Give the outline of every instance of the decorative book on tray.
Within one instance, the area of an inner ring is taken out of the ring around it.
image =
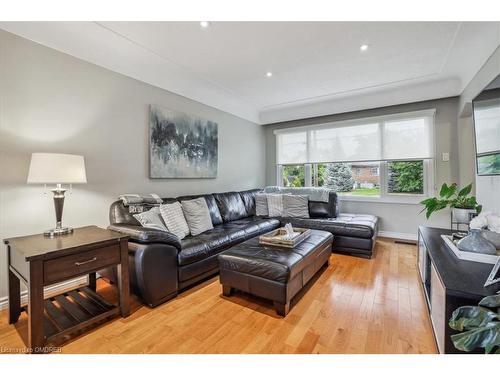
[[[273,231],[260,236],[259,239],[259,243],[263,245],[277,246],[282,247],[293,248],[307,238],[311,233],[311,229],[301,228],[292,228],[291,223],[285,225],[283,228],[279,228]]]

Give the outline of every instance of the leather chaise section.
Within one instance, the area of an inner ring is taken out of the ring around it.
[[[340,214],[335,218],[312,218],[308,219],[302,218],[281,218],[282,223],[286,223],[290,222],[293,226],[328,231],[337,236],[342,236],[369,239],[373,237],[376,232],[378,217],[370,215],[344,214]]]

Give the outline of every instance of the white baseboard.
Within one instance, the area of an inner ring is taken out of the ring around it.
[[[403,233],[388,231],[379,231],[378,235],[381,237],[385,237],[395,239],[407,240],[412,241],[417,241],[418,237],[416,233]]]
[[[59,294],[69,290],[77,288],[86,285],[88,281],[87,276],[84,276],[79,278],[70,280],[59,284],[55,284],[45,288],[44,290],[45,298]],[[8,306],[8,296],[0,297],[0,310],[6,309]],[[28,295],[27,290],[21,292],[21,305],[26,305],[28,302]]]

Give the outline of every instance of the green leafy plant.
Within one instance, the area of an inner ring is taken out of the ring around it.
[[[472,184],[470,184],[459,190],[456,182],[448,186],[445,182],[441,188],[439,193],[439,197],[428,198],[420,202],[424,207],[421,212],[426,211],[427,220],[432,214],[432,213],[447,207],[465,209],[475,209],[478,214],[482,211],[482,206],[478,204],[475,196],[471,196]]]
[[[469,352],[478,348],[484,348],[486,354],[500,354],[500,295],[494,295],[483,298],[479,303],[479,306],[463,306],[454,311],[449,321],[449,326],[453,329],[462,332],[451,336],[451,339],[455,347],[459,350]]]

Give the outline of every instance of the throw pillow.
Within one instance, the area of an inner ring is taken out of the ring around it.
[[[190,231],[183,212],[181,204],[177,202],[166,204],[162,204],[159,209],[164,222],[165,222],[168,231],[176,235],[181,239],[189,235]]]
[[[191,235],[195,236],[213,228],[213,225],[211,221],[210,214],[206,201],[203,197],[195,199],[182,201],[181,203],[184,214],[191,233]]]
[[[284,216],[288,217],[309,218],[309,210],[308,205],[309,199],[307,195],[283,195],[282,199],[283,203]]]
[[[147,228],[156,229],[164,231],[167,231],[167,228],[164,223],[160,215],[159,207],[154,207],[149,210],[138,214],[133,215],[135,219],[137,219],[143,227]]]
[[[271,217],[278,217],[283,216],[283,195],[279,194],[267,194],[268,212],[269,210],[268,216]]]
[[[255,196],[256,212],[256,216],[268,216],[269,214],[267,198],[267,194],[256,194]]]

